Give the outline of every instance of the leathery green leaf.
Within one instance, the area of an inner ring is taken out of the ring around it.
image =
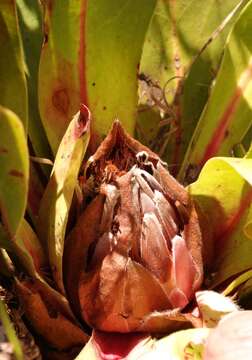
[[[250,1],[239,16],[227,41],[222,62],[215,84],[212,89],[208,102],[203,112],[190,144],[182,167],[180,176],[183,177],[187,169],[203,166],[206,161],[210,158],[217,155],[228,156],[234,145],[240,143],[252,125],[252,84],[251,80],[252,68],[252,42],[250,34],[252,30],[252,2]]]
[[[118,117],[128,131],[132,134],[134,129],[137,103],[137,76],[144,37],[156,0],[142,1],[137,1],[130,0],[126,2],[122,0],[72,1],[68,0],[63,2],[55,1],[46,1],[45,22],[45,39],[41,56],[39,76],[39,102],[41,117],[51,146],[55,154],[60,141],[73,114],[78,110],[80,101],[89,107],[93,117],[92,128],[99,138],[106,134],[110,128],[113,121]],[[99,140],[94,138],[95,146]]]
[[[9,278],[13,277],[14,273],[14,269],[12,265],[11,261],[5,249],[1,248],[0,249],[0,274],[6,277],[10,277]]]
[[[243,140],[242,144],[247,151],[249,150],[252,144],[252,127],[250,127],[250,128]]]
[[[24,359],[21,345],[17,337],[13,326],[8,315],[6,307],[3,301],[0,298],[0,320],[3,326],[6,333],[6,335],[9,341],[12,346],[14,355],[16,360],[22,360]]]
[[[76,114],[70,123],[58,149],[50,179],[41,202],[39,213],[38,225],[40,237],[47,247],[49,256],[49,260],[54,278],[59,289],[64,293],[62,268],[64,245],[64,240],[69,211],[71,204],[74,191],[77,184],[77,178],[84,155],[88,145],[90,134],[90,115],[89,110],[83,105],[81,111]]]
[[[234,276],[252,268],[252,261],[250,255],[252,251],[252,243],[250,233],[248,227],[252,220],[252,159],[224,158],[224,157],[210,159],[203,168],[197,181],[189,186],[189,190],[195,200],[208,218],[208,227],[206,226],[204,230],[213,232],[213,238],[214,242],[213,255],[209,265],[213,273],[211,284],[215,286]]]
[[[24,215],[26,205],[28,188],[29,164],[28,151],[26,142],[26,138],[23,125],[18,117],[12,111],[0,106],[0,190],[0,202],[1,226],[9,239],[13,238]],[[0,245],[9,246],[5,239],[5,243]]]
[[[251,160],[252,156],[252,142],[245,156],[245,158],[250,158]]]
[[[165,0],[158,0],[154,15],[147,33],[141,61],[140,71],[163,91],[162,95],[168,101],[166,112],[169,119],[173,133],[166,145],[166,151],[162,156],[174,170],[174,165],[180,165],[182,161],[187,147],[204,106],[208,98],[210,85],[218,69],[226,38],[231,25],[235,18],[246,1],[235,0],[227,1],[209,0],[205,2],[198,0],[190,0],[186,1],[180,0],[173,1]],[[157,140],[166,143],[167,134],[163,130]],[[203,47],[209,40],[209,44],[197,59],[197,57]],[[219,34],[215,37],[214,32],[218,33],[219,29]],[[221,27],[225,29],[220,31]]]
[[[28,111],[27,88],[25,76],[25,68],[20,36],[17,19],[17,13],[15,1],[5,0],[1,1],[0,14],[0,53],[2,54],[0,57],[0,67],[1,79],[0,83],[1,105],[10,109],[18,115],[22,121],[25,129],[27,128]]]
[[[27,206],[27,211],[30,217],[30,219],[33,225],[36,226],[38,216],[39,208],[40,203],[45,189],[45,185],[43,181],[45,179],[41,178],[41,173],[38,172],[38,169],[33,162],[30,159],[29,185],[29,188]],[[51,167],[47,170],[51,170],[52,166],[49,166]]]
[[[229,13],[239,4],[239,0],[235,0],[221,3],[215,0],[211,0],[206,3],[199,0],[190,0],[186,2],[179,0],[175,2],[163,0],[158,0],[154,14],[149,27],[144,45],[140,70],[154,81],[155,79],[162,88],[168,80],[175,76],[184,76],[194,57]],[[227,35],[222,33],[211,46],[207,48],[203,55],[203,60],[212,62],[213,69],[217,67],[219,58]],[[179,79],[175,79],[175,82],[169,84],[169,90],[166,95],[171,98],[174,96]],[[200,24],[198,21],[199,17],[201,20]],[[210,71],[208,63],[208,70]]]
[[[97,1],[87,1],[86,34],[86,82],[87,100],[93,117],[94,127],[94,131],[103,136],[107,134],[115,118],[118,118],[129,133],[133,134],[135,128],[136,112],[138,99],[137,94],[137,77],[144,38],[147,28],[155,6],[156,0],[143,1],[105,0],[99,0]]]
[[[22,219],[19,227],[13,242],[12,250],[27,271],[30,276],[35,277],[37,276],[37,273],[43,275],[43,269],[46,269],[47,265],[47,261],[43,250],[40,242],[35,233],[29,224],[25,219]]]
[[[247,291],[248,290],[247,287],[249,284],[249,288],[250,292],[251,290],[252,270],[248,270],[241,275],[236,278],[224,289],[223,293],[224,295],[228,295],[234,291],[234,289],[238,288],[239,286],[239,298],[242,294],[242,293]]]
[[[26,75],[28,91],[29,118],[28,131],[33,149],[36,155],[42,157],[50,157],[50,151],[48,143],[40,117],[38,109],[38,72],[40,55],[43,38],[42,23],[42,10],[38,0],[33,1],[27,0],[16,0],[18,17],[22,39],[26,68]]]
[[[40,115],[50,145],[54,153],[56,153],[61,140],[73,115],[78,111],[81,100],[80,89],[80,77],[79,73],[80,61],[80,49],[84,48],[84,43],[80,44],[80,36],[82,24],[84,6],[85,2],[77,0],[57,1],[44,1],[44,41],[41,53],[39,69],[38,90]]]

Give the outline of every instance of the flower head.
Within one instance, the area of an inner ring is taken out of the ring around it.
[[[200,286],[202,279],[201,235],[196,211],[187,191],[171,176],[158,156],[125,133],[117,120],[110,133],[87,163],[85,185],[88,189],[87,204],[76,225],[68,238],[65,253],[65,275],[67,292],[71,302],[79,315],[91,326],[100,330],[121,332],[142,331],[150,327],[154,331],[163,329],[162,324],[150,325],[152,316],[159,312],[164,312],[164,316],[174,313],[174,309],[180,310],[186,306]]]

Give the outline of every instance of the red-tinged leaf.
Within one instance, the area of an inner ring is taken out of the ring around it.
[[[23,219],[13,240],[10,247],[10,254],[14,262],[18,261],[19,267],[21,264],[27,275],[31,277],[36,285],[36,289],[47,302],[56,308],[65,316],[75,322],[76,322],[75,318],[70,308],[67,300],[47,283],[47,281],[51,281],[51,276],[48,265],[47,259],[46,259],[42,248],[36,235],[28,223]],[[11,271],[13,276],[15,272],[12,271],[9,258],[6,258],[6,254],[2,253],[3,258],[0,262],[4,261],[7,273]]]
[[[246,134],[252,125],[251,106],[252,87],[251,85],[252,63],[251,59],[252,55],[252,41],[249,35],[252,30],[252,4],[250,1],[238,18],[228,39],[225,47],[223,59],[215,83],[213,87],[207,104],[202,114],[190,144],[188,148],[180,174],[181,178],[185,177],[186,172],[195,167],[202,167],[207,160],[215,155],[229,156],[232,149],[235,144],[241,143]]]
[[[78,111],[81,100],[80,89],[79,66],[80,66],[79,51],[85,45],[80,43],[81,21],[84,15],[84,9],[85,1],[66,1],[62,2],[54,1],[44,1],[44,41],[40,60],[38,89],[39,93],[39,108],[41,117],[50,146],[55,154],[68,125],[74,114]]]
[[[18,263],[19,267],[22,266],[25,273],[30,277],[31,277],[36,284],[36,288],[46,301],[46,302],[51,304],[59,310],[65,316],[75,322],[76,322],[75,318],[65,297],[63,296],[48,284],[52,282],[51,275],[48,263],[41,245],[35,233],[29,224],[29,223],[22,219],[15,235],[11,240],[6,236],[6,240],[9,244],[9,253],[14,263]],[[5,272],[10,273],[14,275],[13,265],[6,253],[2,252],[0,261],[5,267]]]
[[[75,115],[73,119],[70,123],[58,149],[55,160],[51,176],[43,197],[39,213],[38,225],[40,237],[48,251],[50,263],[54,278],[58,287],[63,294],[64,290],[62,268],[65,234],[69,211],[74,191],[77,184],[77,178],[84,155],[89,142],[90,128],[90,114],[88,109],[83,105],[81,111]]]
[[[120,119],[129,132],[133,133],[135,122],[137,99],[137,78],[138,68],[144,36],[155,4],[155,0],[143,2],[117,0],[69,1],[64,2],[50,1],[45,2],[45,41],[42,49],[39,76],[39,100],[41,117],[51,146],[55,154],[62,137],[72,116],[78,110],[80,102],[84,102],[90,109],[93,117],[92,128],[99,137],[105,135],[116,117]],[[93,139],[96,146],[97,140]]]
[[[23,125],[18,117],[11,111],[0,106],[0,170],[0,211],[1,217],[0,228],[7,234],[7,240],[0,245],[8,247],[8,242],[14,237],[25,212],[27,198],[28,186],[29,164],[28,151],[26,142],[26,138]]]
[[[252,159],[214,158],[207,162],[202,170],[198,180],[189,187],[189,190],[194,199],[208,218],[208,226],[204,226],[203,231],[213,231],[214,245],[213,256],[208,265],[214,273],[214,277],[212,281],[212,286],[219,284],[232,277],[251,268],[252,264],[251,256],[252,244],[247,227],[252,221]]]
[[[25,219],[22,219],[16,234],[13,240],[12,248],[18,258],[18,260],[23,266],[26,270],[30,276],[36,277],[38,274],[42,274],[43,269],[47,267],[48,265],[44,252],[38,238],[33,230],[29,224]]]
[[[16,113],[20,118],[24,126],[25,130],[27,129],[28,111],[27,86],[25,76],[25,67],[19,30],[17,16],[16,2],[8,0],[1,0],[0,17],[0,53],[2,54],[0,57],[0,67],[1,79],[0,83],[1,105],[10,109]]]
[[[171,1],[158,0],[152,20],[149,27],[144,45],[140,68],[142,72],[163,87],[169,79],[175,76],[183,76],[187,71],[192,61],[202,47],[208,40],[224,19],[229,15],[239,2],[236,0],[229,1],[228,3],[220,3],[215,0],[211,0],[207,3],[203,3],[199,0],[188,0],[186,3],[180,0],[175,2]],[[218,65],[218,60],[227,35],[227,30],[217,38],[215,43],[208,47],[202,55],[204,61],[208,60],[215,69]],[[166,94],[168,98],[172,98],[176,92],[177,84],[179,79],[174,79],[174,82],[169,83]],[[209,63],[205,70],[210,71]],[[203,21],[198,23],[199,16]]]
[[[39,210],[40,203],[44,193],[45,187],[43,180],[46,180],[42,177],[45,175],[41,173],[41,169],[40,169],[35,165],[33,161],[30,160],[29,184],[28,194],[27,205],[27,210],[34,226],[36,226]]]
[[[204,106],[208,98],[209,88],[216,72],[217,72],[225,41],[232,22],[247,1],[231,0],[227,1],[209,0],[205,2],[198,0],[175,0],[158,0],[154,15],[147,33],[144,45],[140,68],[141,73],[145,75],[147,87],[151,89],[152,99],[159,109],[165,110],[165,118],[166,124],[153,141],[155,148],[168,163],[174,174],[182,161],[187,147]]]

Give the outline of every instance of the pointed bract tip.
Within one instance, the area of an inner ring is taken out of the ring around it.
[[[91,113],[89,109],[85,104],[81,104],[78,118],[78,125],[76,135],[79,137],[83,135],[84,133],[88,131],[90,125],[91,117]]]

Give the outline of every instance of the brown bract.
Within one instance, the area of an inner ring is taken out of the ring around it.
[[[192,316],[181,312],[189,303],[200,286],[203,278],[201,234],[196,211],[188,193],[170,174],[158,156],[125,133],[118,121],[116,121],[107,137],[87,163],[85,179],[85,189],[89,188],[87,205],[67,241],[64,259],[65,282],[68,296],[77,314],[82,316],[83,320],[94,328],[105,331],[127,332],[138,331],[167,331],[191,320]]]

